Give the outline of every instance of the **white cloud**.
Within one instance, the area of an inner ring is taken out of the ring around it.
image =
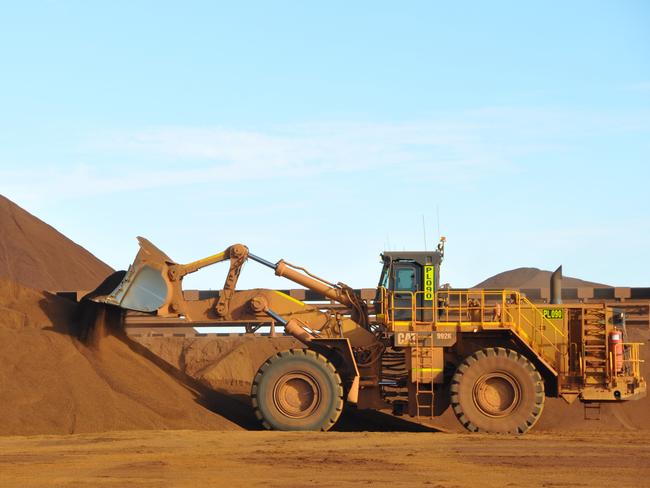
[[[70,199],[92,195],[212,182],[289,179],[336,173],[351,173],[365,171],[388,171],[396,167],[422,168],[452,180],[459,177],[466,179],[477,173],[467,169],[480,170],[499,163],[498,155],[482,149],[467,136],[431,124],[376,125],[354,124],[296,126],[267,131],[248,131],[223,128],[165,127],[97,135],[82,144],[85,160],[106,160],[107,155],[122,163],[38,165],[33,168],[0,170],[0,190],[23,201],[37,201],[43,199]]]
[[[246,130],[223,127],[193,127],[171,126],[116,131],[94,134],[73,143],[79,150],[78,158],[92,163],[35,164],[24,169],[0,169],[0,191],[21,201],[34,203],[112,193],[206,183],[263,180],[288,180],[331,174],[347,174],[373,171],[375,175],[416,174],[452,184],[476,180],[484,176],[513,171],[530,155],[555,150],[570,142],[567,132],[574,135],[599,131],[609,127],[642,127],[648,120],[647,114],[613,118],[559,111],[503,108],[487,108],[450,115],[441,115],[437,120],[399,123],[321,123],[278,126],[260,130]]]

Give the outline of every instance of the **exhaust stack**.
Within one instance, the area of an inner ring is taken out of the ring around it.
[[[551,304],[562,304],[562,264],[552,273],[550,280],[550,286]]]

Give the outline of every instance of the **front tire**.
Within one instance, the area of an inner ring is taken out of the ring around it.
[[[343,388],[341,379],[333,365],[323,356],[309,349],[293,349],[278,353],[267,360],[259,369],[254,379],[251,392],[252,402],[256,415],[266,429],[288,431],[292,430],[323,431],[329,430],[337,421],[343,409]]]
[[[458,419],[467,430],[474,432],[503,433],[525,433],[533,427],[542,413],[545,398],[543,379],[532,363],[525,357],[513,350],[502,348],[489,348],[478,351],[467,358],[458,368],[451,382],[451,405]]]

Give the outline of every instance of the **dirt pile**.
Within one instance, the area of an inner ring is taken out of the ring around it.
[[[169,337],[134,337],[135,340],[166,362],[184,373],[197,379],[214,390],[238,396],[243,400],[248,400],[253,379],[260,366],[270,357],[278,352],[289,349],[305,347],[292,337],[281,337],[273,338],[258,336],[230,336],[211,338],[207,337],[191,338]]]
[[[0,414],[0,435],[52,434],[141,429],[207,429],[230,430],[238,426],[200,406],[196,393],[143,357],[133,352],[126,343],[113,336],[104,337],[97,348],[84,345],[69,334],[68,326],[74,320],[75,304],[64,299],[24,287],[6,280],[0,280]]]
[[[503,272],[495,275],[475,285],[475,288],[484,288],[499,289],[504,288],[527,289],[548,288],[550,284],[551,271],[541,270],[537,268],[526,267],[523,267]],[[590,287],[610,287],[608,285],[592,282],[566,276],[564,276],[562,281],[563,287],[567,288]]]
[[[1,195],[0,196],[0,276],[36,289],[51,290],[91,290],[112,272],[111,268],[86,250],[69,239],[50,226],[29,213]]]

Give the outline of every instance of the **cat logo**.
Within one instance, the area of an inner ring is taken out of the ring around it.
[[[456,331],[438,330],[440,331],[424,332],[417,333],[413,331],[403,332],[396,332],[394,335],[394,343],[395,347],[410,347],[415,346],[418,339],[418,336],[423,345],[431,345],[434,347],[448,347],[454,345],[457,339],[457,335]]]

